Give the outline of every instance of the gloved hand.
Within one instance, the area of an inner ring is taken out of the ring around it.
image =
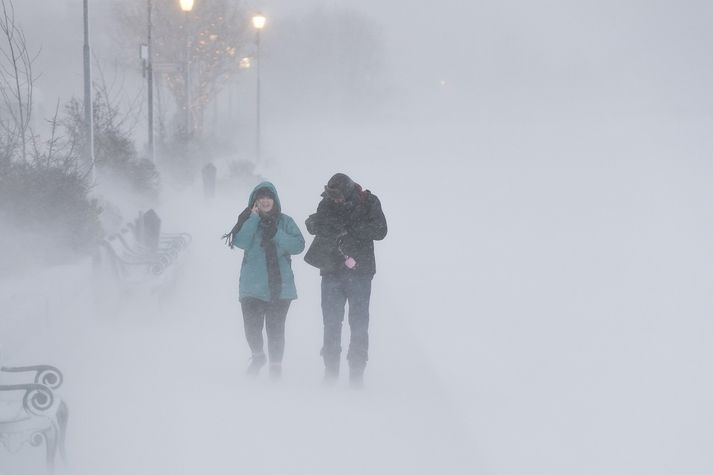
[[[250,216],[252,208],[248,207],[241,212],[236,223],[231,230],[231,231],[223,235],[221,239],[224,239],[226,244],[232,249],[233,247],[233,239],[235,234],[237,233],[244,223]]]
[[[334,219],[325,219],[325,216],[315,213],[308,217],[305,222],[308,231],[312,234],[318,235],[326,238],[335,239],[339,236],[345,233],[345,226],[340,220]]]

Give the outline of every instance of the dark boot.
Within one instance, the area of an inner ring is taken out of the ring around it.
[[[277,381],[281,379],[282,373],[282,367],[281,363],[277,362],[271,362],[269,367],[269,371],[270,379],[274,381]]]
[[[339,360],[329,360],[325,359],[325,364],[324,383],[331,385],[336,383],[339,377],[340,365]]]
[[[363,377],[364,371],[364,367],[357,367],[351,366],[350,371],[349,380],[350,388],[355,389],[362,389],[364,386]]]
[[[256,353],[251,357],[251,361],[247,369],[247,374],[253,376],[258,375],[260,371],[267,361],[267,359],[264,353]]]

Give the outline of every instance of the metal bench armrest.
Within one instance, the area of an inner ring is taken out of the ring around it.
[[[51,389],[41,384],[19,384],[15,385],[0,385],[0,391],[24,391],[23,402],[23,407],[26,412],[37,415],[41,415],[51,409],[54,403],[54,395]]]
[[[54,390],[60,387],[63,382],[63,375],[59,369],[50,365],[33,365],[35,366],[12,367],[0,367],[0,372],[16,373],[31,372],[35,372],[34,380],[35,384],[40,384]]]

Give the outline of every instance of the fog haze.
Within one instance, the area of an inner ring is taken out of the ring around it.
[[[250,353],[244,338],[236,284],[243,252],[226,248],[220,239],[245,206],[251,187],[230,178],[231,161],[255,159],[255,76],[251,68],[231,80],[206,113],[207,139],[229,150],[211,159],[219,173],[215,199],[205,200],[199,174],[180,182],[163,173],[160,197],[151,205],[161,215],[165,232],[189,232],[194,238],[171,283],[157,295],[98,287],[89,256],[58,266],[28,266],[0,275],[0,364],[54,364],[66,374],[61,393],[69,405],[68,465],[58,465],[59,474],[155,475],[161,473],[368,474],[710,474],[713,470],[712,444],[713,296],[713,160],[713,3],[702,1],[502,1],[498,2],[308,1],[265,0],[245,7],[264,12],[269,20],[262,37],[262,158],[255,172],[277,185],[285,212],[294,218],[308,241],[304,219],[314,211],[328,177],[342,171],[380,197],[389,226],[388,237],[375,245],[377,264],[371,304],[370,355],[364,392],[322,387],[320,283],[318,272],[297,255],[293,260],[298,296],[287,318],[285,377],[280,383],[244,377]],[[32,49],[43,48],[34,69],[39,73],[34,120],[40,131],[58,103],[82,94],[81,1],[16,0],[16,16]],[[112,15],[117,2],[91,0],[94,62],[114,84],[123,108],[146,94],[136,44],[123,44]],[[42,449],[29,447],[13,454],[0,447],[0,474],[44,473]],[[131,194],[101,182],[94,192],[120,210],[126,222],[147,207]],[[146,107],[139,102],[132,134],[140,154],[146,155]],[[337,19],[358,34],[320,24],[319,19]],[[208,151],[197,150],[197,169],[208,161]]]

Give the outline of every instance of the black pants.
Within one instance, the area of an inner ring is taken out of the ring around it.
[[[348,318],[350,329],[350,343],[347,358],[352,369],[363,370],[367,363],[369,339],[368,335],[369,317],[369,309],[372,275],[357,274],[350,271],[323,275],[321,286],[321,302],[323,315],[324,331],[323,349],[321,353],[327,366],[338,366],[341,352],[341,334],[345,311],[345,303],[349,304]]]
[[[291,300],[276,300],[267,302],[254,298],[244,298],[241,303],[246,338],[253,355],[263,353],[263,327],[266,327],[269,361],[275,363],[280,363],[283,357],[285,341],[285,322]]]

